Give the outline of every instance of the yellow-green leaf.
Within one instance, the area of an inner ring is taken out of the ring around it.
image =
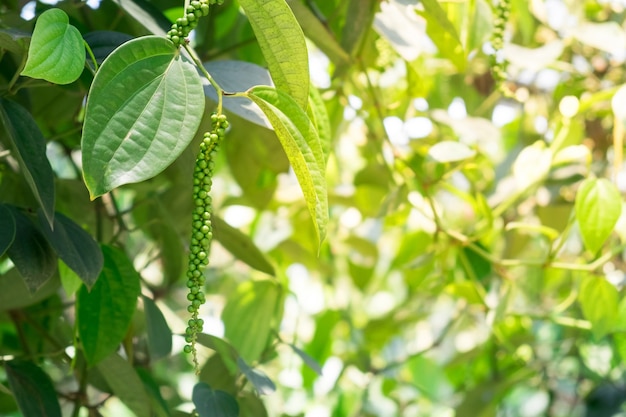
[[[317,130],[307,115],[289,95],[270,87],[258,86],[247,91],[247,96],[258,105],[270,121],[286,153],[300,184],[320,242],[324,239],[328,220],[328,205],[325,178],[325,159]]]
[[[308,100],[309,77],[309,69],[307,48],[303,32],[287,3],[283,0],[240,0],[239,4],[244,10],[250,22],[266,61],[273,80],[277,88],[289,94],[302,109],[306,109]]]

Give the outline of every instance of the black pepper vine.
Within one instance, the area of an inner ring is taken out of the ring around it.
[[[193,178],[193,194],[194,210],[192,216],[192,230],[190,250],[188,259],[187,280],[188,293],[187,298],[189,302],[188,311],[191,315],[185,333],[186,344],[183,352],[192,354],[194,365],[197,372],[199,364],[197,360],[196,347],[197,334],[202,332],[204,322],[198,315],[199,308],[206,300],[203,290],[205,282],[203,270],[209,263],[209,251],[213,233],[211,220],[212,212],[212,199],[210,195],[214,170],[214,162],[218,147],[224,137],[229,124],[225,115],[215,113],[211,115],[212,131],[205,133],[200,146],[200,150],[196,159]]]
[[[187,42],[187,37],[192,30],[197,26],[198,22],[201,17],[208,16],[209,12],[210,6],[215,4],[222,5],[224,0],[192,0],[185,9],[184,17],[178,18],[167,33],[167,38],[173,42],[176,46],[184,46]]]
[[[508,64],[506,60],[502,55],[502,51],[504,44],[504,34],[506,25],[509,19],[511,7],[510,0],[498,0],[494,10],[494,26],[491,38],[491,44],[494,49],[491,59],[491,70],[498,89],[501,93],[507,97],[512,97],[513,93],[506,85],[507,76],[506,69]]]

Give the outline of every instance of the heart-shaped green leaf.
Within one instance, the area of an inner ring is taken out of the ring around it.
[[[140,182],[159,174],[179,156],[193,138],[202,118],[205,102],[201,80],[194,65],[184,60],[171,42],[164,38],[153,36],[147,36],[130,41],[120,46],[105,60],[94,79],[88,99],[82,139],[82,151],[84,179],[93,199],[123,184]]]
[[[255,86],[247,92],[247,97],[258,105],[270,121],[281,143],[298,179],[315,226],[319,243],[324,239],[328,220],[328,205],[325,178],[325,159],[317,130],[307,115],[289,95],[270,87],[264,86]]]
[[[192,399],[199,417],[235,417],[239,416],[239,407],[234,397],[224,391],[212,389],[207,383],[199,382],[194,387],[192,395]]]
[[[37,20],[31,41],[26,64],[21,74],[29,77],[42,79],[57,84],[68,84],[78,79],[84,69],[85,57],[83,39],[78,29],[70,24],[68,17],[64,11],[54,7],[42,13]]]
[[[308,100],[309,74],[308,53],[303,32],[287,3],[283,0],[239,0],[239,4],[245,12],[255,33],[258,42],[266,61],[273,80],[277,88],[289,94],[302,109],[306,109]]]
[[[593,254],[597,253],[611,233],[620,216],[622,207],[620,191],[607,179],[587,178],[581,185],[577,193],[575,203],[576,215],[585,247]]]

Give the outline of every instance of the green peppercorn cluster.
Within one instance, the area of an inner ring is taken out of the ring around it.
[[[171,40],[175,45],[180,46],[184,45],[189,34],[197,25],[200,18],[209,14],[209,9],[211,5],[221,5],[224,0],[193,0],[185,9],[185,15],[177,20],[171,27],[167,34],[167,38]]]
[[[491,42],[494,52],[491,57],[491,68],[494,79],[499,90],[506,96],[511,96],[512,92],[506,87],[505,82],[507,78],[506,70],[507,62],[503,57],[499,56],[504,46],[504,35],[506,24],[508,21],[511,7],[510,0],[499,0],[494,11],[494,26],[491,39]]]
[[[212,237],[212,225],[211,221],[212,207],[212,200],[210,194],[214,168],[214,161],[218,146],[222,140],[229,125],[225,115],[211,114],[212,131],[205,134],[195,164],[193,180],[193,194],[194,210],[192,216],[192,233],[187,273],[187,286],[189,290],[187,297],[189,303],[188,310],[191,314],[185,334],[187,344],[184,348],[185,353],[193,353],[194,365],[198,366],[196,358],[195,342],[198,333],[202,332],[203,320],[198,317],[199,308],[206,300],[203,291],[205,280],[203,269],[209,262],[209,249]]]

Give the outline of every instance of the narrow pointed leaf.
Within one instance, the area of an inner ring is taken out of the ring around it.
[[[441,55],[450,60],[456,66],[459,71],[464,71],[467,63],[465,57],[465,51],[455,28],[448,18],[445,11],[437,0],[424,0],[420,3],[424,6],[424,11],[419,14],[426,19],[427,23],[426,32],[438,49]]]
[[[224,391],[212,389],[207,383],[199,382],[194,387],[192,395],[192,399],[199,417],[239,417],[239,407],[234,397]]]
[[[105,60],[93,81],[88,99],[82,139],[82,148],[84,179],[93,199],[123,184],[140,182],[159,174],[179,156],[193,138],[202,118],[205,102],[201,80],[194,66],[183,59],[170,41],[161,37],[149,36],[130,41],[120,46]]]
[[[302,359],[305,364],[317,374],[322,376],[322,369],[319,363],[313,358],[301,349],[296,346],[292,344],[288,344],[298,356]]]
[[[15,237],[16,229],[16,224],[10,209],[4,205],[0,204],[0,256],[2,256],[11,245]]]
[[[622,207],[620,191],[608,179],[587,178],[581,185],[577,193],[575,203],[576,215],[585,247],[592,253],[596,255],[611,233],[620,216]]]
[[[137,373],[130,363],[114,352],[98,364],[97,369],[111,389],[112,393],[117,397],[138,417],[151,417],[152,415],[149,398],[145,389],[142,381]]]
[[[34,293],[53,276],[57,268],[57,257],[52,248],[43,235],[30,218],[17,209],[11,208],[12,215],[15,221],[16,231],[14,240],[11,246],[7,251],[8,256],[13,262],[23,279],[30,292]]]
[[[5,368],[9,384],[23,417],[61,417],[61,411],[57,396],[56,391],[49,376],[34,363],[21,360],[12,360],[4,363]]]
[[[197,342],[202,345],[214,350],[222,359],[225,365],[231,373],[235,374],[238,368],[237,363],[240,356],[236,349],[228,342],[216,336],[203,333],[197,335]]]
[[[222,245],[238,259],[255,269],[273,276],[275,273],[274,268],[265,256],[254,243],[250,237],[237,229],[231,226],[222,219],[215,215],[212,217],[214,238],[219,241]]]
[[[310,90],[309,99],[308,114],[310,118],[317,130],[320,143],[324,157],[324,167],[327,164],[331,149],[332,143],[332,137],[329,118],[327,110],[323,100],[317,88],[311,86]]]
[[[113,2],[125,12],[139,23],[145,27],[148,31],[154,35],[165,36],[166,32],[170,29],[171,23],[160,10],[156,7],[154,3],[144,0],[113,0]]]
[[[21,75],[45,80],[57,84],[68,84],[78,79],[83,71],[85,60],[85,51],[82,36],[77,28],[69,24],[69,18],[63,10],[54,8],[46,11],[40,15],[36,22],[29,49],[27,62]]]
[[[87,362],[91,365],[95,365],[115,351],[124,337],[132,319],[136,306],[137,298],[140,293],[140,278],[129,259],[121,250],[107,246],[103,246],[104,264],[103,270],[90,292],[85,286],[81,287],[77,299],[78,334],[82,345]]]
[[[302,109],[306,109],[308,98],[309,79],[310,80],[307,48],[303,32],[285,0],[240,0],[239,4],[244,10],[254,31],[277,89],[289,94]]]
[[[315,226],[319,243],[325,238],[328,215],[328,200],[325,179],[325,158],[317,131],[309,118],[288,95],[270,87],[258,86],[248,90],[247,96],[260,107],[270,121],[281,143],[298,179]]]
[[[172,345],[172,333],[165,319],[164,315],[153,300],[144,296],[143,300],[146,323],[148,342],[148,348],[151,360],[154,361],[167,356],[171,353]]]
[[[238,367],[240,370],[253,385],[257,391],[261,395],[267,395],[272,393],[276,391],[276,387],[273,381],[265,374],[261,371],[257,369],[251,367],[240,357],[237,362]]]
[[[43,210],[50,225],[53,223],[55,198],[54,174],[46,155],[46,141],[30,113],[20,105],[12,101],[0,99],[0,120],[3,124],[14,152],[13,154],[18,161],[21,171],[38,202]]]
[[[150,400],[151,408],[153,409],[155,417],[172,417],[167,404],[160,391],[160,386],[155,380],[155,378],[150,370],[140,367],[135,369],[145,388]]]
[[[68,266],[76,273],[89,289],[93,286],[102,270],[104,260],[101,249],[96,241],[88,233],[72,220],[59,213],[55,213],[54,226],[52,229],[46,222],[42,211],[39,211],[39,215],[40,225],[43,233],[58,255],[64,262]]]
[[[314,42],[317,47],[338,67],[348,65],[350,61],[350,57],[347,52],[343,49],[331,32],[307,6],[302,2],[298,0],[286,0],[307,38]]]

